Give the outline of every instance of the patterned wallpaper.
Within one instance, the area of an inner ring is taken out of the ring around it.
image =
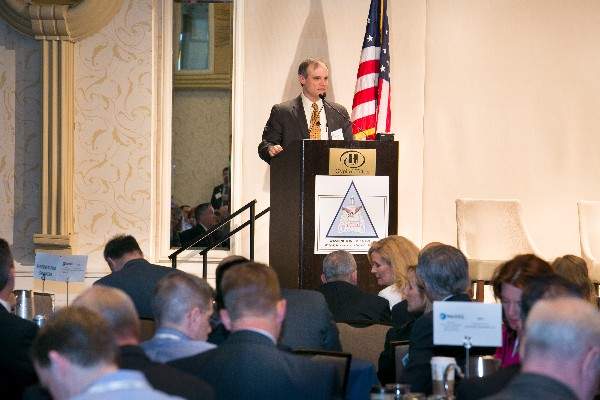
[[[217,89],[177,89],[173,96],[173,120],[172,187],[173,200],[179,205],[187,204],[193,207],[201,203],[210,201],[213,188],[222,183],[222,169],[227,166],[229,161],[230,122],[230,91]]]
[[[41,166],[40,162],[41,136],[40,96],[41,86],[39,74],[41,54],[39,43],[16,31],[0,19],[0,93],[2,97],[2,105],[0,111],[0,236],[11,243],[15,261],[19,265],[33,265],[34,251],[32,240],[33,234],[40,231]]]
[[[75,191],[74,197],[75,228],[79,236],[78,253],[90,255],[90,260],[102,262],[101,252],[107,239],[118,233],[129,233],[136,237],[143,249],[147,246],[151,233],[150,221],[151,211],[150,201],[152,178],[152,115],[153,63],[152,0],[125,0],[120,11],[110,23],[99,32],[75,45]]]

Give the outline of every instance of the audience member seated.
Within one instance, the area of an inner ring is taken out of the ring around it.
[[[191,206],[187,205],[183,205],[179,207],[182,212],[183,216],[183,226],[182,230],[186,230],[190,229],[195,226],[195,222],[194,211]]]
[[[582,293],[575,285],[558,275],[554,274],[544,275],[532,281],[523,289],[523,293],[521,299],[521,318],[523,325],[530,310],[537,301],[541,299],[552,299],[562,297],[571,297],[582,298]],[[494,394],[505,388],[508,384],[521,370],[521,364],[517,363],[505,368],[503,368],[490,375],[479,378],[475,377],[461,381],[457,388],[456,393],[458,399],[465,400],[478,400]]]
[[[225,306],[220,312],[224,324],[231,333],[227,339],[217,348],[194,356],[173,361],[169,364],[191,373],[213,385],[218,399],[331,399],[339,386],[334,366],[315,362],[307,358],[279,350],[276,344],[285,315],[286,301],[280,297],[280,288],[276,274],[269,266],[249,262],[235,265],[225,272],[220,284]]]
[[[406,300],[403,300],[398,303],[392,307],[391,314],[391,321],[394,327],[400,327],[409,323],[415,320],[423,314],[420,312],[412,313],[408,311],[408,305]],[[429,248],[444,243],[438,242],[430,242],[420,250],[419,254]],[[414,266],[416,273],[416,263],[412,266]]]
[[[76,298],[72,305],[76,307],[81,307],[98,312],[107,320],[112,333],[112,337],[119,349],[119,366],[124,369],[140,370],[153,387],[169,394],[189,399],[212,399],[213,395],[210,386],[194,377],[166,365],[154,362],[149,359],[139,345],[140,325],[138,316],[132,301],[124,292],[116,288],[101,286],[93,286],[83,292],[80,296]]]
[[[587,300],[564,297],[551,300],[541,300],[533,306],[525,323],[521,353],[521,371],[500,393],[487,398],[491,400],[550,399],[577,400],[590,400],[594,398],[598,388],[600,373],[600,315],[597,308]]]
[[[156,287],[152,304],[155,318],[158,328],[153,338],[140,345],[151,360],[163,363],[175,359],[191,356],[216,347],[215,345],[205,342],[211,329],[209,320],[213,310],[213,303],[214,291],[204,280],[181,271],[177,271],[161,279]]]
[[[323,294],[336,322],[366,320],[376,322],[390,322],[391,315],[388,301],[381,297],[369,293],[357,287],[357,264],[352,254],[343,250],[338,250],[327,255],[323,261],[323,273],[321,277],[322,285],[315,290]]]
[[[381,384],[394,383],[396,378],[395,357],[395,349],[391,342],[396,341],[409,340],[413,326],[417,318],[426,313],[432,311],[432,303],[428,298],[424,290],[424,283],[418,276],[416,272],[417,265],[407,267],[407,283],[402,291],[407,304],[407,313],[415,317],[400,325],[393,326],[387,333],[384,351],[380,354],[377,373]],[[397,304],[394,309],[399,306]]]
[[[202,203],[195,208],[195,213],[196,225],[192,228],[184,231],[179,234],[182,246],[190,244],[194,240],[212,229],[217,223],[217,217],[214,208],[208,203]],[[220,241],[223,237],[220,231],[216,231],[196,244],[195,247],[206,247],[216,242]]]
[[[426,294],[430,301],[453,301],[470,302],[471,298],[466,292],[470,284],[467,261],[464,255],[457,249],[448,245],[440,244],[429,248],[420,253],[418,260],[417,275],[423,282]],[[432,394],[432,380],[430,360],[434,356],[441,356],[454,357],[460,365],[464,365],[465,353],[463,347],[447,346],[433,346],[433,313],[430,311],[418,318],[414,324],[409,337],[410,342],[408,359],[400,378],[400,383],[407,383],[411,385],[411,391]]]
[[[405,280],[406,268],[417,263],[419,249],[409,240],[401,236],[392,235],[372,243],[368,253],[368,258],[372,267],[371,271],[375,276],[379,285],[384,285],[388,286],[379,292],[379,296],[387,299],[391,308],[402,300],[402,290]]]
[[[95,399],[177,399],[152,388],[142,373],[135,371],[119,370],[117,364],[118,350],[112,338],[109,326],[104,318],[97,312],[77,307],[68,307],[59,311],[49,319],[33,343],[32,352],[36,369],[42,385],[47,388],[55,400],[72,399],[90,400]]]
[[[502,345],[496,352],[495,356],[502,361],[500,367],[504,368],[519,362],[519,353],[518,349],[521,334],[522,324],[520,313],[521,309],[521,297],[523,289],[533,281],[544,275],[553,274],[552,268],[547,262],[532,254],[526,254],[517,256],[498,267],[494,273],[492,280],[492,285],[495,298],[501,301],[503,322]]]
[[[287,350],[300,349],[318,349],[336,351],[342,350],[339,338],[339,331],[323,295],[317,292],[309,290],[289,289],[281,288],[281,295],[286,301],[286,318],[283,325],[278,344],[280,348]],[[238,264],[248,262],[245,257],[233,255],[223,259],[216,269],[216,291],[215,302],[219,310],[224,307],[220,284],[223,274],[230,268]],[[209,336],[209,342],[219,345],[225,340],[229,332],[223,325],[219,316],[214,316],[211,326],[213,330]]]
[[[68,307],[59,311],[49,319],[34,342],[32,352],[36,370],[42,384],[50,393],[55,400],[70,399],[123,399],[127,398],[160,399],[179,399],[179,397],[173,397],[152,388],[142,373],[137,371],[119,370],[117,364],[118,350],[113,340],[107,322],[99,313],[79,307]]]
[[[110,240],[106,245],[104,251],[104,257],[112,273],[94,282],[94,285],[100,285],[118,288],[124,291],[132,300],[140,317],[148,318],[152,318],[153,314],[151,305],[154,289],[159,280],[174,271],[173,269],[152,264],[143,258],[144,256],[135,238],[129,235],[117,235]]]
[[[596,296],[594,285],[589,276],[588,268],[586,262],[580,257],[573,255],[564,255],[566,256],[556,258],[552,264],[554,271],[559,275],[576,285],[582,292],[584,299],[589,299],[590,302],[600,308],[600,299]]]
[[[229,332],[225,326],[224,326],[220,316],[220,310],[224,308],[223,297],[220,287],[221,282],[224,272],[235,265],[248,262],[249,260],[243,256],[231,255],[221,260],[221,261],[217,266],[215,272],[215,308],[210,320],[211,326],[211,331],[208,336],[208,342],[219,346],[228,337]]]
[[[179,234],[183,229],[183,214],[180,208],[176,207],[171,207],[170,231],[170,247],[180,247],[181,243],[179,238]]]
[[[0,239],[0,361],[0,386],[3,399],[20,399],[24,388],[36,382],[37,380],[33,365],[29,357],[29,350],[38,330],[37,325],[30,321],[21,318],[11,313],[10,297],[14,289],[15,279],[14,261],[8,244],[4,239]]]
[[[281,297],[286,300],[287,307],[286,312],[286,318],[283,324],[282,331],[279,342],[280,347],[284,349],[299,349],[306,348],[338,351],[342,350],[339,335],[339,331],[324,297],[321,293],[311,290],[281,288]]]

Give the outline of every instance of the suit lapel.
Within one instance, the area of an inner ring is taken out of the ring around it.
[[[302,132],[303,137],[307,139],[309,138],[309,132],[306,117],[303,106],[301,95],[299,95],[295,100],[293,105],[292,114],[296,120],[299,126],[300,132]]]

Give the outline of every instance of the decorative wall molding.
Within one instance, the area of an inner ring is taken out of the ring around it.
[[[69,40],[74,42],[79,41],[97,32],[109,22],[119,10],[122,4],[122,0],[82,0],[78,1],[70,0],[36,1],[33,5],[30,1],[22,0],[3,0],[0,4],[0,16],[15,29],[28,36],[40,39],[42,35],[47,40]],[[53,31],[57,37],[51,39]],[[61,35],[56,35],[58,31]]]
[[[77,250],[77,235],[74,229],[73,190],[74,172],[74,43],[96,32],[110,21],[120,8],[122,0],[44,0],[33,3],[23,0],[7,0],[0,4],[0,16],[18,31],[41,41],[42,45],[42,133],[42,169],[41,232],[34,235],[33,242],[37,251],[41,251],[74,254]]]

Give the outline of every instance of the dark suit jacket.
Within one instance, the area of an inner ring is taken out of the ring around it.
[[[281,289],[281,295],[287,302],[286,313],[281,335],[278,344],[281,349],[290,351],[294,349],[317,349],[337,351],[341,351],[341,344],[339,340],[339,331],[323,295],[315,291],[294,289]],[[219,345],[225,341],[230,333],[225,328],[220,320],[215,319],[211,321],[212,330],[208,338],[208,342]]]
[[[341,351],[341,344],[339,340],[339,331],[328,308],[326,300],[322,294],[311,290],[289,289],[281,288],[281,294],[282,298],[286,299],[287,307],[282,333],[279,340],[280,346],[293,349],[308,348]]]
[[[183,231],[179,233],[180,242],[182,246],[186,245],[196,238],[203,234],[207,232],[207,231],[202,225],[198,224],[190,229]],[[195,247],[206,247],[223,238],[223,236],[218,230],[212,234],[199,242]]]
[[[153,314],[151,308],[151,303],[154,292],[154,288],[160,279],[174,271],[172,268],[150,264],[147,260],[141,258],[128,261],[120,271],[114,272],[94,282],[96,284],[118,288],[122,290],[131,297],[140,317],[149,318],[153,318]]]
[[[219,186],[214,187],[213,192],[211,198],[211,204],[215,210],[219,210],[219,208],[223,205],[229,205],[229,200],[225,201],[223,201],[224,189],[225,188],[224,184],[217,185]],[[226,196],[229,193],[225,192]]]
[[[541,375],[529,373],[520,373],[510,382],[506,388],[499,393],[490,397],[485,398],[489,400],[526,400],[533,399],[556,400],[577,400],[578,398],[574,392],[568,387],[562,383],[549,377]]]
[[[23,391],[26,387],[37,382],[37,377],[31,360],[29,356],[29,350],[38,330],[37,325],[30,321],[21,318],[8,312],[1,304],[0,307],[0,397],[8,399],[20,399]]]
[[[287,145],[293,141],[305,139],[309,139],[309,130],[302,102],[301,94],[297,98],[273,106],[271,110],[270,116],[263,130],[262,141],[258,147],[259,156],[269,164],[271,159],[268,153],[270,147],[274,145],[280,145],[285,149]],[[342,128],[344,140],[353,140],[352,128],[349,119],[348,113],[344,107],[336,103],[328,102],[331,106],[325,104],[324,108],[327,121],[327,127],[330,137],[332,132]],[[344,115],[345,119],[334,110],[337,110]]]
[[[476,400],[491,396],[503,390],[519,373],[521,368],[521,364],[514,364],[508,367],[503,368],[490,375],[482,377],[474,377],[467,379],[461,380],[455,391],[457,398],[464,400]]]
[[[331,399],[336,387],[337,379],[334,366],[314,362],[307,358],[279,350],[267,336],[253,331],[243,330],[231,333],[227,340],[215,349],[190,357],[172,361],[167,364],[187,372],[207,382],[213,386],[217,399],[229,400],[234,399],[260,400],[269,399],[303,400],[308,399]]]
[[[385,299],[376,295],[366,292],[355,285],[344,281],[332,281],[319,286],[315,290],[323,294],[327,302],[329,309],[333,315],[336,322],[358,320],[367,320],[386,323],[390,321],[391,312],[390,314],[389,302]]]
[[[430,360],[434,356],[439,356],[454,357],[461,366],[464,365],[465,351],[463,347],[453,346],[433,346],[433,312],[428,312],[417,319],[410,333],[409,355],[409,360],[403,371],[401,378],[401,383],[410,383],[412,392],[422,392],[428,394],[432,394],[432,380]],[[471,298],[466,294],[458,294],[445,301],[457,301],[470,302]]]
[[[146,355],[141,347],[135,346],[127,345],[119,347],[120,353],[120,368],[125,369],[137,370],[142,372],[150,384],[156,389],[171,395],[180,396],[186,399],[214,399],[214,393],[212,387],[205,382],[187,373],[169,366],[151,361]]]

